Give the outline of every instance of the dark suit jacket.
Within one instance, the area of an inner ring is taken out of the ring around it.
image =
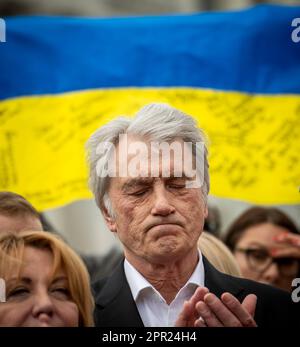
[[[204,256],[203,258],[205,273],[205,285],[213,293],[220,297],[223,292],[230,292],[241,302],[248,294],[252,293],[256,295],[258,299],[256,308],[255,319],[258,326],[269,327],[275,326],[300,327],[300,318],[299,305],[292,302],[290,294],[273,287],[244,279],[234,277],[221,273],[212,266]],[[95,295],[95,325],[99,327],[143,327],[143,323],[140,316],[130,290],[124,271],[123,260],[110,277],[97,282],[93,287]]]

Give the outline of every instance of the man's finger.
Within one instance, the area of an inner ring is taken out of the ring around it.
[[[194,327],[207,327],[207,326],[204,321],[202,317],[201,317],[195,321]]]
[[[191,317],[192,315],[193,317],[193,308],[189,302],[187,301],[185,301],[183,307],[183,308],[177,319],[175,323],[175,327],[187,327],[191,326],[189,324]]]
[[[175,323],[176,328],[177,327],[193,327],[197,318],[198,318],[198,313],[196,310],[196,306],[197,302],[202,301],[203,301],[204,296],[210,291],[205,287],[198,287],[191,298],[187,301],[184,304],[183,309],[179,315]]]
[[[204,301],[205,303],[209,308],[221,324],[226,327],[240,327],[243,325],[242,324],[238,318],[231,312],[217,296],[211,293],[205,296]],[[206,319],[204,316],[205,321],[206,323]]]
[[[197,303],[196,308],[199,314],[202,318],[206,325],[206,326],[211,327],[223,327],[223,325],[216,316],[214,312],[211,309],[205,302],[201,301]],[[199,321],[198,324],[200,324]]]
[[[256,323],[253,318],[256,306],[256,296],[254,295],[249,296],[244,305],[244,307],[232,294],[228,293],[224,293],[221,297],[222,302],[223,302],[226,306],[238,320],[241,324],[241,326],[248,327],[257,327]],[[248,310],[249,308],[250,312]]]
[[[204,296],[208,293],[209,293],[209,289],[205,287],[198,287],[189,301],[192,304],[190,305],[196,306],[197,302],[202,301],[204,300]]]
[[[256,295],[252,294],[250,294],[246,296],[242,303],[242,305],[249,313],[252,317],[254,317],[256,308],[257,300],[257,299]]]

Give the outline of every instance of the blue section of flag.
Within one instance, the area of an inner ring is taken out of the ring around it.
[[[0,43],[0,99],[24,95],[56,93],[76,90],[96,88],[135,87],[180,87],[184,86],[259,93],[300,93],[300,43],[293,42],[291,36],[294,29],[291,25],[293,19],[300,16],[300,7],[274,6],[263,5],[241,11],[229,12],[217,12],[186,15],[157,16],[104,19],[93,19],[54,17],[19,17],[6,19],[6,43]]]

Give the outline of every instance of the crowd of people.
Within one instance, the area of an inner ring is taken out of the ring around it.
[[[300,326],[299,304],[293,302],[291,295],[293,278],[300,277],[300,234],[296,224],[279,209],[259,206],[251,207],[235,220],[221,239],[205,229],[209,206],[207,200],[210,186],[206,142],[205,136],[192,117],[166,104],[151,104],[141,108],[134,118],[120,117],[101,127],[88,140],[88,157],[90,168],[90,186],[98,206],[110,231],[116,234],[123,247],[123,252],[109,254],[102,258],[85,257],[78,254],[55,232],[44,230],[42,217],[24,197],[12,192],[0,192],[0,277],[6,284],[5,302],[0,302],[0,326],[125,327],[213,327]],[[183,153],[183,157],[170,156],[168,161],[162,153],[158,152],[156,173],[151,170],[152,154],[148,152],[153,144],[167,143]],[[132,167],[133,152],[124,155],[124,149],[137,144],[145,151],[134,171],[137,175],[124,174],[123,167]],[[104,175],[111,162],[115,159],[115,176]],[[99,145],[104,143],[114,144],[114,158],[111,150],[99,150]],[[185,143],[191,143],[190,152],[186,152]],[[184,165],[183,160],[188,160],[193,166]],[[198,142],[204,144],[199,152]]]

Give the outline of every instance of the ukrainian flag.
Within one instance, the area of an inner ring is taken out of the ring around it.
[[[208,135],[210,144],[211,193],[216,196],[267,204],[294,204],[300,202],[300,139],[300,41],[300,31],[294,19],[300,17],[300,7],[270,6],[264,5],[241,11],[181,15],[99,19],[51,17],[19,17],[6,19],[6,42],[0,43],[0,190],[10,190],[22,194],[41,210],[63,205],[72,201],[91,197],[87,184],[88,167],[85,161],[84,144],[93,131],[113,118],[122,114],[132,115],[144,104],[152,102],[166,102],[194,116]]]

